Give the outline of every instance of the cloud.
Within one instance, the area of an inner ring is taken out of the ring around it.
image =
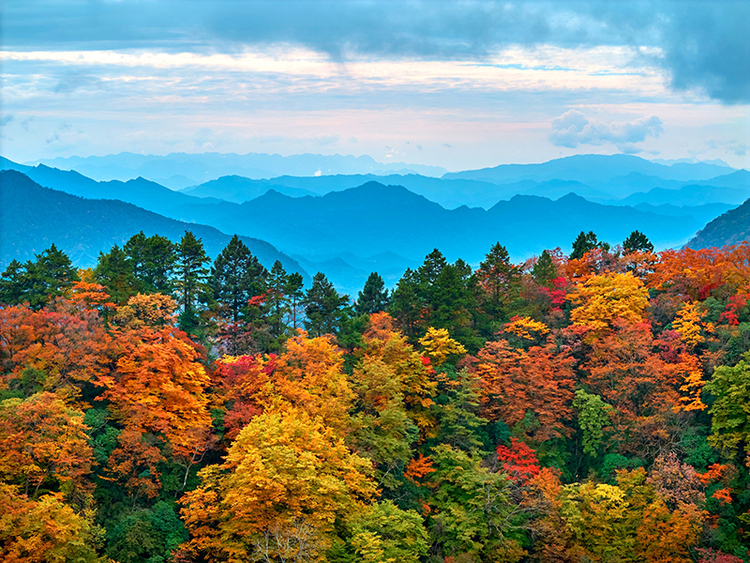
[[[68,72],[61,77],[53,89],[54,93],[71,93],[80,89],[91,90],[96,89],[100,89],[102,85],[101,79],[95,76],[81,72]]]
[[[663,67],[673,88],[680,90],[698,89],[725,103],[750,102],[750,36],[745,29],[750,18],[750,3],[745,0],[636,2],[593,1],[431,2],[425,0],[406,3],[290,0],[283,2],[262,1],[252,2],[188,0],[96,2],[93,10],[90,2],[65,0],[30,0],[9,3],[3,10],[3,42],[6,49],[126,49],[240,53],[249,47],[298,44],[328,55],[332,60],[344,62],[353,54],[377,57],[411,57],[435,60],[473,60],[485,58],[507,46],[556,46],[561,47],[626,46],[641,52],[644,64]]]
[[[6,115],[1,118],[0,119],[0,126],[4,126],[8,124],[13,121],[14,117],[13,115]]]
[[[629,122],[614,122],[608,123],[590,120],[582,113],[576,110],[570,110],[552,121],[552,132],[549,138],[553,145],[571,148],[575,148],[581,145],[599,145],[610,143],[617,145],[623,153],[632,154],[641,151],[633,144],[644,141],[648,137],[658,137],[663,130],[661,120],[654,115],[637,119]]]

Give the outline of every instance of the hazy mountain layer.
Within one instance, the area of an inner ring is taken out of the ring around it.
[[[504,184],[528,179],[541,182],[558,179],[574,180],[589,185],[594,185],[610,181],[618,177],[634,173],[649,176],[654,176],[667,180],[703,180],[735,171],[731,168],[707,163],[678,163],[668,166],[651,162],[635,156],[625,155],[578,155],[536,164],[511,164],[477,170],[444,174],[443,179],[472,179]]]
[[[271,191],[256,199],[241,205],[226,203],[209,206],[185,206],[173,211],[185,220],[210,224],[226,232],[238,232],[267,240],[288,253],[298,255],[338,255],[347,251],[360,257],[393,251],[409,260],[417,260],[436,247],[452,258],[461,257],[470,262],[478,262],[496,241],[506,245],[514,259],[520,260],[574,238],[582,230],[593,230],[604,240],[619,244],[634,228],[644,232],[661,248],[683,243],[704,224],[688,216],[676,217],[645,212],[624,206],[607,206],[592,203],[572,194],[554,201],[537,196],[515,196],[509,201],[501,201],[489,210],[464,207],[448,210],[402,187],[369,182],[363,186],[318,197],[293,198]]]
[[[221,200],[211,198],[199,198],[171,190],[163,186],[140,177],[126,182],[118,181],[98,182],[75,171],[66,171],[46,166],[42,164],[33,167],[18,164],[0,156],[0,167],[5,170],[15,170],[21,172],[42,186],[89,199],[109,199],[123,201],[159,213],[168,211],[179,205],[216,203]]]
[[[250,153],[245,155],[213,153],[192,154],[174,153],[164,156],[121,153],[116,155],[48,159],[40,161],[52,166],[76,170],[99,180],[119,179],[126,180],[140,176],[154,180],[169,182],[176,176],[176,184],[169,186],[179,188],[185,187],[186,178],[192,180],[192,184],[198,184],[227,175],[238,175],[256,179],[286,175],[313,176],[317,174],[387,174],[401,172],[410,172],[433,176],[441,176],[446,170],[440,167],[397,163],[380,163],[368,156],[302,154],[289,156]]]
[[[20,172],[0,170],[0,267],[4,268],[12,259],[28,260],[54,243],[69,256],[78,267],[90,267],[95,265],[100,252],[109,250],[115,244],[121,245],[141,230],[148,236],[158,234],[177,242],[188,229],[202,240],[208,254],[213,258],[225,247],[231,237],[210,226],[180,222],[120,201],[86,199],[42,187]],[[243,236],[243,241],[265,266],[270,268],[276,260],[280,260],[287,271],[297,271],[308,277],[306,271],[293,259],[282,253],[265,241]]]

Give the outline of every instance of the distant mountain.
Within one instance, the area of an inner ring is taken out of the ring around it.
[[[197,197],[210,197],[237,203],[242,203],[261,196],[271,189],[291,197],[302,197],[308,195],[316,195],[315,192],[300,188],[290,187],[276,183],[271,180],[255,180],[240,176],[224,176],[197,186],[193,186],[182,191],[185,194]]]
[[[290,255],[332,257],[350,253],[356,256],[371,256],[392,251],[408,260],[420,261],[435,247],[454,259],[460,257],[472,263],[478,263],[493,243],[498,241],[507,246],[515,261],[524,259],[545,249],[569,244],[581,230],[594,230],[602,240],[619,243],[634,229],[642,231],[660,248],[682,244],[704,224],[690,217],[673,217],[640,211],[626,206],[608,206],[591,203],[573,193],[555,201],[537,196],[516,196],[507,201],[501,201],[488,210],[465,207],[449,210],[400,186],[386,186],[373,181],[359,187],[316,197],[290,198],[272,190],[257,199],[241,204],[224,203],[211,206],[185,206],[174,210],[182,219],[210,224],[226,232],[238,232],[267,240]]]
[[[722,203],[734,205],[738,205],[750,197],[750,187],[742,188],[716,187],[712,185],[705,185],[691,184],[675,190],[656,188],[652,189],[647,192],[639,192],[622,199],[619,203],[625,205],[636,205],[642,203],[648,203],[653,205],[668,204],[675,204],[691,206],[697,206],[712,203]]]
[[[666,180],[686,181],[691,180],[704,180],[724,174],[733,173],[734,169],[713,164],[699,163],[678,163],[668,166],[655,163],[632,155],[575,155],[538,164],[512,164],[476,170],[444,174],[443,179],[470,179],[503,184],[526,180],[541,182],[561,179],[577,181],[587,185],[595,186],[632,173],[656,177]]]
[[[705,224],[712,220],[723,213],[734,207],[735,205],[719,203],[712,203],[696,206],[682,206],[667,204],[654,205],[646,203],[641,203],[633,206],[636,210],[675,217],[691,217],[701,224]]]
[[[693,249],[698,249],[736,244],[746,241],[750,241],[750,198],[740,206],[730,210],[716,218],[705,226],[697,235],[688,242],[686,246]]]
[[[86,199],[43,187],[22,173],[6,170],[0,172],[0,267],[4,268],[13,259],[24,261],[54,244],[67,253],[77,267],[90,267],[95,265],[100,252],[107,251],[115,244],[122,245],[133,235],[141,231],[148,235],[159,234],[177,242],[188,229],[202,240],[208,254],[213,258],[225,247],[231,237],[210,226],[186,223],[167,218],[120,201]],[[280,260],[288,272],[296,271],[310,278],[297,261],[282,253],[265,241],[249,237],[241,237],[243,241],[265,266],[270,268],[276,260]]]
[[[126,182],[118,181],[98,182],[75,171],[66,171],[46,166],[42,164],[33,167],[15,163],[0,156],[0,170],[15,170],[23,173],[40,185],[81,197],[92,199],[109,199],[123,201],[159,213],[167,212],[176,206],[191,204],[213,204],[221,201],[213,198],[199,198],[171,190],[163,186],[140,177]]]
[[[251,153],[245,155],[213,153],[192,154],[174,153],[164,156],[121,153],[116,155],[46,159],[38,162],[59,168],[76,170],[98,180],[128,180],[139,176],[153,180],[157,178],[168,179],[174,176],[182,176],[192,179],[192,184],[197,185],[223,176],[236,175],[256,179],[266,179],[283,175],[305,176],[341,174],[369,174],[416,173],[431,176],[439,176],[445,173],[445,168],[403,163],[380,163],[368,156],[302,154],[287,156]]]

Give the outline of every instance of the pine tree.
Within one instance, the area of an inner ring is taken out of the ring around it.
[[[571,260],[576,259],[581,259],[588,252],[594,249],[599,248],[605,251],[609,251],[610,247],[608,243],[599,241],[596,234],[592,231],[585,233],[582,230],[581,232],[573,243],[573,249],[569,257]]]
[[[201,239],[197,239],[191,231],[186,231],[177,247],[176,274],[176,286],[178,297],[178,302],[182,310],[180,317],[180,327],[188,332],[193,331],[198,324],[198,303],[206,301],[206,294],[209,289],[208,282],[209,271],[208,267],[209,259],[206,254]]]
[[[313,279],[312,285],[306,293],[304,299],[306,320],[305,327],[313,338],[327,334],[335,334],[339,326],[342,313],[342,308],[348,301],[348,296],[338,294],[333,285],[322,272],[318,272]]]
[[[637,230],[633,230],[623,243],[623,249],[626,254],[638,251],[643,251],[654,252],[654,246],[646,235]]]
[[[172,290],[172,275],[177,257],[175,245],[168,238],[158,235],[147,237],[142,231],[129,239],[123,248],[131,262],[133,273],[139,282],[139,291],[143,293],[160,293],[169,294]]]
[[[265,292],[267,272],[257,259],[236,234],[216,259],[211,270],[211,276],[210,283],[214,298],[218,304],[226,319],[233,323],[237,323],[241,320],[247,320],[248,316],[257,317],[257,311],[254,311],[255,307],[248,304],[250,298],[261,295]]]
[[[300,309],[302,307],[304,295],[303,291],[304,283],[302,275],[297,272],[295,272],[288,275],[285,286],[285,293],[289,300],[291,319],[285,323],[290,326],[295,331],[299,326],[301,316]]]
[[[115,303],[124,305],[130,297],[138,293],[140,284],[134,274],[132,263],[124,250],[115,244],[108,253],[100,253],[97,265],[94,269],[94,280],[106,288],[107,292]]]
[[[26,290],[23,297],[24,301],[29,301],[31,309],[39,309],[52,299],[61,295],[72,287],[74,282],[78,281],[79,277],[68,256],[53,244],[50,248],[37,255],[35,262],[27,261],[25,265]]]
[[[536,263],[533,267],[531,272],[533,277],[537,284],[548,288],[552,288],[552,282],[557,276],[557,269],[548,251],[544,250]]]
[[[372,272],[368,278],[363,288],[359,293],[355,306],[355,310],[358,315],[366,314],[368,315],[383,311],[387,308],[389,300],[388,290],[384,286],[384,282],[381,276],[376,272]]]
[[[481,263],[476,275],[482,291],[482,300],[485,312],[494,321],[500,320],[502,311],[520,282],[520,269],[511,263],[508,251],[502,244],[496,243]]]
[[[25,294],[27,290],[27,273],[24,265],[14,259],[9,264],[0,277],[0,305],[8,305],[10,306],[17,305],[23,302]]]

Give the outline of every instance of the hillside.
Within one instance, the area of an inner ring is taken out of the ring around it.
[[[750,240],[750,198],[740,206],[730,210],[711,221],[693,238],[686,244],[689,248],[698,249],[738,244]]]
[[[177,242],[188,229],[202,240],[208,254],[214,257],[225,247],[231,237],[210,226],[180,222],[120,201],[86,199],[43,187],[20,172],[0,170],[0,267],[4,268],[12,259],[27,260],[53,244],[68,254],[76,266],[83,267],[94,266],[101,251],[108,251],[115,244],[121,245],[141,230],[147,235],[158,234]],[[297,271],[307,276],[305,270],[293,259],[277,250],[269,243],[251,237],[242,237],[244,242],[266,267],[271,267],[275,260],[280,260],[287,271]]]

